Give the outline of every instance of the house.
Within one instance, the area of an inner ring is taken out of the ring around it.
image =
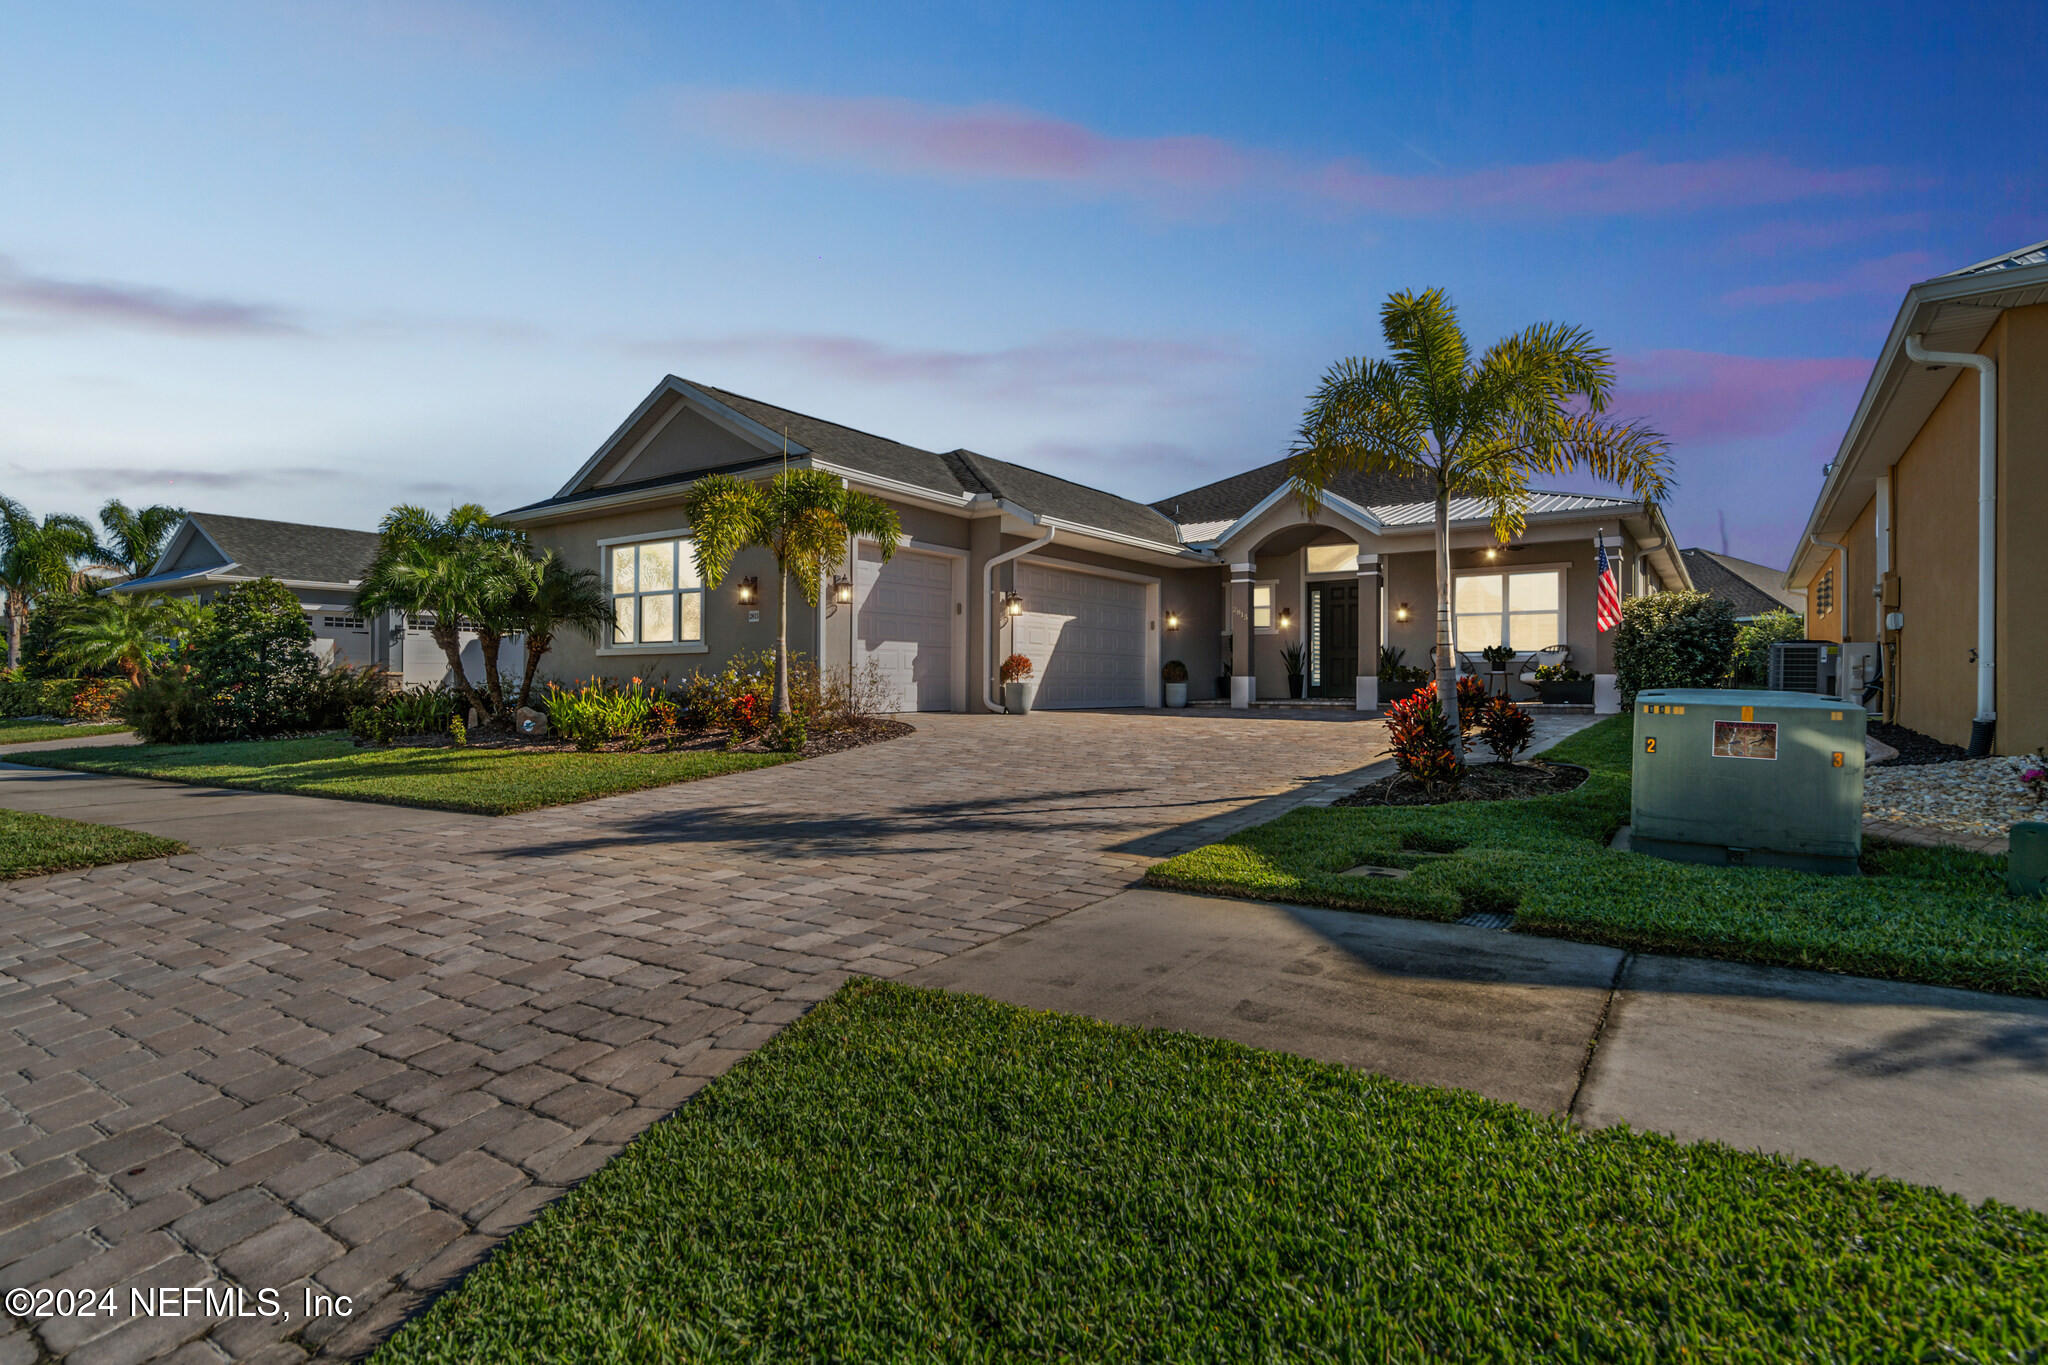
[[[1913,285],[1907,292],[1794,552],[1789,579],[1806,590],[1806,632],[1811,638],[1881,644],[1886,718],[1912,730],[1982,753],[2026,754],[2048,745],[2048,468],[2048,241]]]
[[[819,605],[791,602],[792,647],[832,667],[879,666],[895,710],[994,711],[997,661],[1016,652],[1034,660],[1040,708],[1160,706],[1162,663],[1184,662],[1193,699],[1227,699],[1240,706],[1290,695],[1281,652],[1291,644],[1306,651],[1308,691],[1366,709],[1377,706],[1376,663],[1382,642],[1426,663],[1433,638],[1432,511],[1426,489],[1394,479],[1340,479],[1313,520],[1287,491],[1283,460],[1148,505],[967,449],[931,452],[697,382],[667,376],[553,496],[502,514],[571,564],[599,570],[615,602],[616,627],[602,643],[558,637],[550,665],[564,676],[677,677],[773,645],[779,609],[775,565],[765,551],[746,551],[715,591],[697,577],[680,500],[693,479],[714,471],[764,478],[787,464],[826,470],[890,504],[906,537],[886,564],[871,543],[852,546]],[[1612,676],[1611,643],[1595,630],[1594,533],[1603,530],[1626,593],[1689,583],[1660,510],[1623,498],[1536,493],[1523,537],[1495,547],[1483,508],[1468,498],[1452,504],[1459,640],[1467,652],[1504,639],[1519,650],[1567,644],[1582,671]]]
[[[422,620],[402,620],[397,613],[365,614],[356,604],[360,583],[381,541],[377,532],[193,512],[172,532],[161,555],[146,574],[112,586],[108,592],[195,596],[204,602],[228,587],[266,577],[278,579],[300,599],[313,632],[315,653],[328,662],[389,670],[409,684],[439,685],[449,674],[445,656]],[[472,632],[462,634],[466,663],[480,671]]]
[[[1687,548],[1681,553],[1695,588],[1730,604],[1738,621],[1747,622],[1775,611],[1789,611],[1797,615],[1804,615],[1804,592],[1787,587],[1787,572],[1744,559],[1699,548]]]

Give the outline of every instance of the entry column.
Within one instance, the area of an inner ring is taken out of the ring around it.
[[[1362,711],[1378,710],[1377,670],[1380,646],[1381,602],[1381,569],[1378,555],[1361,553],[1356,562],[1358,578],[1357,645],[1356,709]]]
[[[1255,567],[1252,562],[1232,563],[1230,584],[1231,684],[1230,704],[1234,708],[1249,708],[1256,695],[1256,681],[1253,670],[1252,590]]]

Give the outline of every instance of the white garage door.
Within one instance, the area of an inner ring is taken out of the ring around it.
[[[1031,658],[1039,685],[1034,705],[1045,708],[1130,707],[1148,704],[1146,585],[1025,561],[1017,566],[1017,589],[1024,601],[1025,613],[1017,622],[1014,647]]]
[[[952,709],[952,563],[943,557],[900,550],[885,564],[872,544],[862,543],[856,567],[856,632],[863,658],[876,661],[886,680],[890,709],[898,711],[946,711]]]

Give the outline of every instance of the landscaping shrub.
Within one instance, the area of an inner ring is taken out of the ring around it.
[[[1439,706],[1434,684],[1406,698],[1391,702],[1386,706],[1386,722],[1392,755],[1400,772],[1417,778],[1430,788],[1455,787],[1463,776],[1463,768],[1456,755],[1449,726]]]
[[[34,678],[17,671],[0,677],[0,718],[48,716],[86,720],[102,720],[112,713],[127,685],[119,681],[97,678]]]
[[[1479,710],[1478,727],[1482,741],[1500,763],[1509,764],[1528,747],[1533,737],[1533,719],[1526,710],[1504,695],[1497,695],[1488,699]]]
[[[682,689],[685,724],[694,729],[729,731],[736,740],[752,739],[773,718],[774,657],[771,651],[748,655],[736,655],[714,674],[694,673]],[[818,709],[821,687],[815,666],[801,657],[791,660],[789,678],[792,713],[809,718]]]
[[[777,718],[768,728],[767,747],[776,752],[800,753],[808,741],[808,727],[802,717],[793,713],[789,716]]]
[[[1777,610],[1740,625],[1735,635],[1731,661],[1729,685],[1738,688],[1765,688],[1768,684],[1770,646],[1776,642],[1805,639],[1804,623],[1799,616],[1788,610]]]
[[[1034,664],[1026,654],[1014,653],[1002,661],[999,667],[1000,681],[1005,684],[1027,680],[1033,675]]]
[[[1167,661],[1162,667],[1162,681],[1167,684],[1185,684],[1189,679],[1189,672],[1184,662],[1176,659]]]
[[[864,726],[886,710],[890,697],[889,681],[878,660],[868,659],[860,669],[842,668],[833,670],[824,680],[816,725],[827,733]]]
[[[50,679],[68,676],[77,672],[63,656],[61,635],[64,628],[91,610],[95,600],[91,594],[76,593],[51,596],[38,603],[23,628],[20,673],[29,679]]]
[[[206,736],[210,739],[240,739],[306,730],[314,726],[313,709],[321,687],[321,665],[309,648],[314,635],[298,597],[274,578],[263,578],[229,588],[214,603],[211,618],[191,643],[193,678],[207,701]]]
[[[1731,605],[1702,592],[1666,592],[1633,598],[1623,604],[1622,619],[1615,632],[1614,655],[1618,687],[1625,703],[1631,703],[1638,691],[1669,688],[1713,688],[1721,686],[1728,674],[1738,626]]]
[[[416,685],[398,692],[384,694],[351,708],[346,717],[347,728],[358,743],[385,743],[403,737],[449,732],[457,714],[458,700],[454,694],[442,688]]]
[[[1462,734],[1470,734],[1477,726],[1491,695],[1485,680],[1478,675],[1462,674],[1456,678],[1456,694],[1460,717],[1460,729]]]
[[[185,669],[171,669],[146,680],[139,686],[127,691],[116,704],[115,713],[133,727],[138,738],[145,744],[192,744],[206,737],[211,712],[197,683]]]
[[[645,740],[657,695],[635,677],[628,688],[621,688],[605,679],[592,679],[570,690],[550,682],[544,702],[552,730],[580,750],[593,751],[609,743]]]

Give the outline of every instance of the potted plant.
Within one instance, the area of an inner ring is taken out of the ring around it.
[[[1377,673],[1379,684],[1379,700],[1382,705],[1409,697],[1431,681],[1432,675],[1427,668],[1402,664],[1406,650],[1391,646],[1381,646]]]
[[[1541,702],[1545,704],[1565,704],[1588,705],[1593,701],[1593,678],[1567,665],[1561,664],[1543,664],[1532,671],[1531,680]]]
[[[1164,705],[1169,708],[1184,708],[1187,704],[1188,669],[1182,661],[1172,659],[1162,666],[1163,698]]]
[[[1489,689],[1504,696],[1507,690],[1507,673],[1517,651],[1504,644],[1484,648],[1481,653],[1489,669],[1490,678]]]
[[[1034,665],[1028,656],[1016,652],[1002,661],[1000,672],[1006,713],[1020,715],[1029,714],[1035,695],[1036,683],[1032,678]]]
[[[1281,652],[1283,666],[1288,678],[1289,696],[1293,699],[1301,699],[1305,694],[1305,668],[1306,650],[1301,644],[1286,646]]]

